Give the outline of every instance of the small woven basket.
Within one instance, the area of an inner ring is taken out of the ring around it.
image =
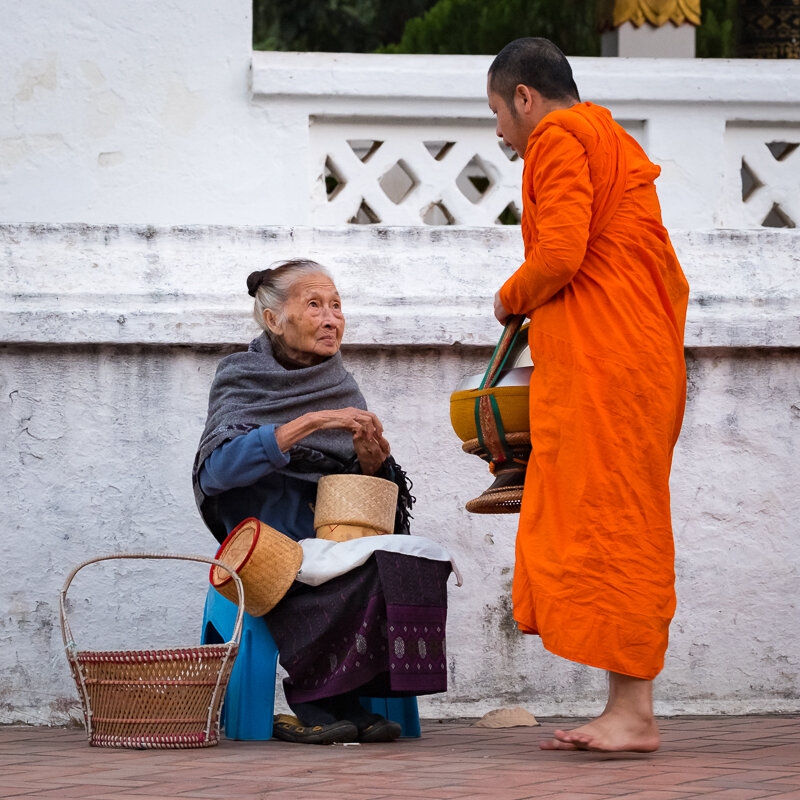
[[[393,533],[399,487],[391,481],[377,477],[354,474],[325,475],[319,479],[315,506],[314,527],[318,538],[340,541],[363,536]]]
[[[216,565],[211,568],[209,577],[212,586],[228,599],[235,600],[236,591],[229,569],[235,570],[244,587],[244,608],[251,616],[262,616],[272,609],[284,596],[295,579],[303,559],[303,550],[299,543],[255,518],[248,518],[234,528],[221,545],[215,558],[224,565],[229,574],[224,574]]]
[[[75,575],[88,564],[111,559],[176,559],[218,564],[215,560],[201,556],[137,553],[97,557],[83,562],[70,573],[60,594],[61,627],[68,662],[80,696],[89,743],[94,746],[146,749],[186,749],[217,745],[220,737],[220,713],[229,678],[238,650],[243,618],[242,589],[238,576],[232,573],[232,579],[239,590],[238,600],[239,608],[231,640],[226,643],[165,650],[113,651],[80,651],[74,641],[66,613],[66,593]]]

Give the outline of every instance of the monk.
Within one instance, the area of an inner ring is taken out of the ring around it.
[[[609,751],[655,751],[661,741],[653,709],[652,681],[662,668],[675,606],[674,558],[669,489],[670,464],[684,413],[686,382],[683,342],[688,286],[662,221],[654,183],[660,171],[605,108],[580,100],[569,63],[553,42],[525,37],[506,45],[490,66],[487,90],[499,137],[524,160],[522,227],[526,259],[495,295],[495,315],[502,324],[513,314],[530,317],[529,340],[534,369],[530,387],[531,454],[526,473],[516,546],[516,561],[512,594],[515,619],[521,631],[539,635],[546,649],[564,658],[609,672],[608,701],[601,716],[571,731],[558,730],[540,748]]]

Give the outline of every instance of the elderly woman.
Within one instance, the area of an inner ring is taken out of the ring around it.
[[[379,418],[369,410],[352,375],[345,368],[339,351],[345,325],[341,300],[330,274],[314,261],[294,260],[248,276],[248,293],[255,298],[254,316],[264,333],[250,343],[248,350],[223,357],[211,388],[208,418],[195,461],[193,479],[198,506],[206,524],[220,542],[243,520],[253,516],[300,543],[315,536],[313,522],[317,480],[325,474],[350,472],[381,477],[395,482],[399,487],[394,533],[408,534],[412,499],[404,473],[393,459]],[[364,710],[358,696],[405,696],[446,690],[444,638],[446,583],[452,567],[448,560],[417,556],[422,551],[400,547],[422,537],[377,536],[370,540],[387,540],[365,562],[314,587],[295,581],[287,594],[265,618],[279,648],[281,663],[289,676],[283,681],[286,699],[295,716],[279,715],[274,726],[275,737],[290,741],[312,743],[392,741],[400,735],[400,725]],[[404,639],[388,631],[415,631]]]

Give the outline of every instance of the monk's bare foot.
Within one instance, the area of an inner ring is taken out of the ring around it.
[[[660,734],[654,719],[643,719],[622,714],[606,713],[589,723],[570,731],[555,730],[553,739],[540,742],[540,750],[585,750],[603,752],[652,752],[658,749],[660,742]]]

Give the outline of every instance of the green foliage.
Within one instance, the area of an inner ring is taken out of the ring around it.
[[[432,0],[260,0],[253,0],[253,45],[255,49],[311,51],[458,54],[495,54],[510,41],[521,36],[541,36],[552,40],[569,56],[599,56],[600,38],[596,24],[597,0]],[[702,25],[697,29],[696,46],[698,58],[734,58],[738,13],[737,0],[702,0]]]
[[[594,0],[439,0],[425,15],[408,21],[400,43],[381,48],[380,52],[403,53],[495,54],[511,40],[524,36],[540,36],[552,40],[568,55],[600,55],[600,36],[596,29]]]
[[[696,52],[698,58],[735,58],[736,36],[736,25],[738,18],[738,0],[702,0],[701,11],[701,24],[696,31]]]
[[[407,20],[423,13],[434,4],[434,0],[253,0],[253,49],[331,52],[371,52],[383,44],[399,40]]]

